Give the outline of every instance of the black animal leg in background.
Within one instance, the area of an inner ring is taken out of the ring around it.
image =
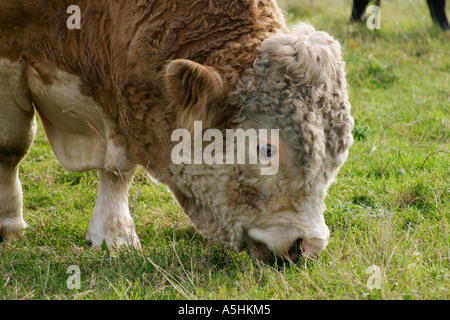
[[[351,17],[351,21],[354,22],[360,22],[362,21],[362,17],[364,13],[366,7],[370,0],[354,0],[353,3],[353,8]]]
[[[427,0],[427,2],[433,22],[437,24],[444,30],[450,30],[449,24],[446,15],[445,10],[445,6],[446,0]]]
[[[427,0],[427,2],[433,22],[437,24],[444,30],[450,30],[449,22],[448,21],[445,10],[446,0]],[[365,11],[366,7],[371,0],[353,0],[353,6],[351,18],[351,22],[361,22]],[[381,5],[379,0],[374,2],[378,5]]]

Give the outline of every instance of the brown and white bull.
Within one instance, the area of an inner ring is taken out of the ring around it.
[[[0,234],[5,238],[24,229],[22,192],[18,174],[18,165],[29,149],[36,132],[35,112],[39,115],[54,153],[64,168],[73,171],[99,170],[100,183],[97,200],[87,233],[87,242],[93,246],[123,244],[140,246],[128,205],[128,192],[136,166],[143,166],[151,176],[168,186],[196,228],[205,235],[225,242],[238,251],[247,249],[254,258],[273,263],[276,257],[296,261],[298,246],[313,254],[325,248],[330,234],[323,215],[327,189],[347,157],[352,141],[353,121],[347,94],[344,67],[338,42],[329,35],[306,24],[288,28],[274,0],[73,0],[70,4],[79,7],[79,29],[68,28],[68,2],[61,0],[0,0]],[[227,129],[279,129],[279,141],[260,136],[256,145],[248,144],[271,162],[276,154],[278,172],[272,175],[260,175],[261,164],[174,163],[171,154],[178,141],[171,141],[175,129],[184,128],[192,132],[195,121],[201,121],[203,131],[213,128],[225,133]]]

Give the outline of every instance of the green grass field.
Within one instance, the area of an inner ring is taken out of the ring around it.
[[[20,171],[24,194],[25,221],[30,225],[26,236],[18,242],[0,243],[0,299],[444,299],[450,299],[449,245],[450,187],[450,32],[445,33],[433,26],[424,0],[396,1],[383,1],[381,12],[381,28],[375,33],[364,25],[352,26],[348,23],[351,10],[351,1],[285,0],[278,3],[287,11],[288,22],[309,21],[318,29],[330,32],[341,41],[346,59],[352,112],[356,120],[355,139],[348,160],[341,170],[326,199],[325,218],[332,234],[327,249],[315,260],[301,260],[295,265],[287,265],[275,268],[252,261],[246,253],[232,252],[198,234],[164,186],[152,184],[139,170],[130,193],[130,204],[144,252],[119,252],[111,255],[106,251],[98,251],[85,246],[85,235],[97,192],[97,173],[69,173],[63,169],[54,156],[39,123],[39,131],[30,153],[23,162]],[[68,289],[67,282],[70,275],[66,270],[73,265],[80,268],[80,289]]]

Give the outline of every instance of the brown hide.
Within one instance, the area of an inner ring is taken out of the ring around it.
[[[164,171],[169,161],[171,132],[177,127],[178,106],[174,106],[168,96],[164,82],[165,66],[173,59],[188,59],[215,68],[224,80],[224,86],[227,92],[233,89],[238,78],[254,62],[260,42],[271,34],[286,30],[282,16],[273,1],[265,0],[202,1],[182,0],[120,0],[116,1],[102,0],[91,1],[79,0],[70,3],[81,8],[81,29],[67,29],[66,22],[70,15],[66,11],[69,4],[61,0],[23,0],[15,1],[1,0],[0,5],[0,56],[15,61],[20,60],[36,69],[43,81],[50,81],[56,69],[68,72],[81,78],[83,84],[82,93],[94,98],[128,141],[132,158],[139,164],[146,166],[157,176],[170,174]],[[159,149],[159,154],[149,151]]]

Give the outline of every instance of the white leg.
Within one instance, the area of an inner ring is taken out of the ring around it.
[[[16,232],[26,228],[26,224],[23,219],[23,201],[22,190],[19,178],[19,163],[27,153],[35,136],[36,126],[34,111],[22,78],[23,72],[23,67],[18,63],[13,64],[4,60],[0,60],[0,238],[9,238]]]
[[[140,249],[140,243],[136,233],[134,221],[129,211],[128,200],[128,191],[132,181],[134,173],[134,169],[132,172],[119,174],[109,171],[100,171],[100,183],[97,201],[94,210],[89,226],[87,236],[87,244],[100,249],[104,240],[110,250],[119,245],[133,246]]]
[[[23,203],[22,190],[18,174],[18,167],[12,168],[0,164],[0,238],[2,239],[11,237],[13,233],[24,230],[27,226],[23,219]]]

